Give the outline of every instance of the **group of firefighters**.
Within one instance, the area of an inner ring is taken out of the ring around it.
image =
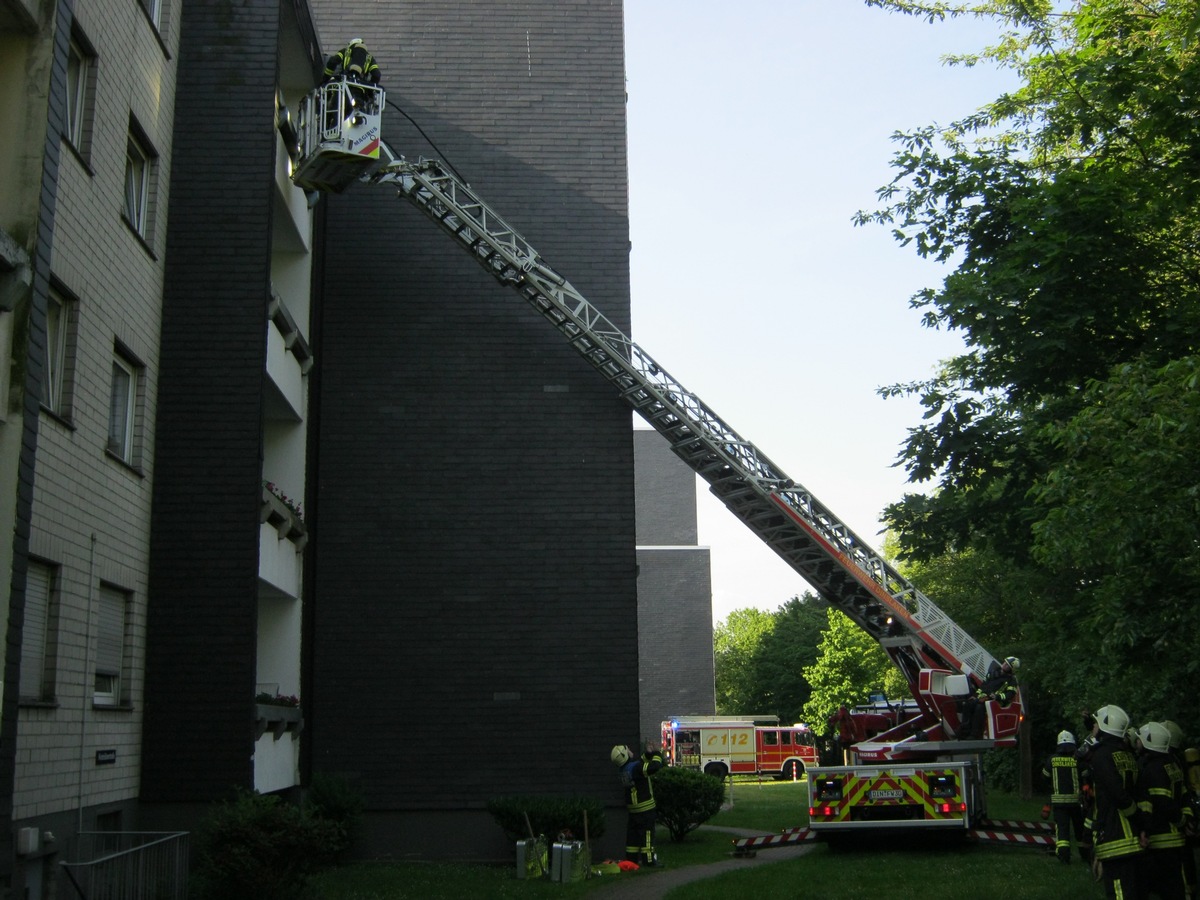
[[[1072,830],[1082,859],[1091,864],[1096,877],[1104,882],[1107,896],[1121,900],[1138,900],[1156,895],[1161,900],[1181,900],[1196,897],[1195,849],[1200,829],[1200,748],[1183,748],[1183,730],[1173,721],[1149,722],[1134,730],[1124,709],[1110,704],[1083,718],[1088,736],[1080,743],[1070,731],[1059,732],[1056,749],[1045,761],[1042,772],[1051,782],[1051,800],[1047,814],[1052,813],[1056,831],[1054,852],[1061,861],[1070,862]],[[640,865],[658,865],[653,843],[656,813],[651,777],[665,765],[660,748],[648,741],[639,757],[623,743],[612,747],[611,760],[618,768],[628,813],[625,858]]]
[[[1173,721],[1151,722],[1134,729],[1125,710],[1111,704],[1083,717],[1088,736],[1080,743],[1070,731],[1059,732],[1056,749],[1046,760],[1041,771],[1051,782],[1051,802],[1046,812],[1053,815],[1056,831],[1054,852],[1062,862],[1070,862],[1072,829],[1081,856],[1104,883],[1107,896],[1121,900],[1139,900],[1155,896],[1163,900],[1182,900],[1196,896],[1196,853],[1200,807],[1200,749],[1184,747],[1183,730]]]

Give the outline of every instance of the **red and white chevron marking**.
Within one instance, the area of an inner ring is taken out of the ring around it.
[[[805,842],[816,839],[816,833],[805,827],[786,830],[777,834],[765,835],[734,840],[735,855],[741,855],[756,850]]]
[[[982,829],[970,829],[967,834],[976,840],[1032,846],[1049,847],[1054,846],[1055,842],[1053,835],[1046,833],[1031,833],[1020,831],[996,830]],[[1030,823],[1013,823],[1019,825]]]
[[[1051,823],[1043,821],[997,820],[986,819],[981,821],[981,827],[991,830],[1011,830],[1053,833],[1054,828]]]

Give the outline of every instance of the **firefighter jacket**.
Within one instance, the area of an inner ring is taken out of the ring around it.
[[[993,662],[988,672],[988,676],[976,690],[976,696],[980,701],[985,700],[990,696],[999,702],[1001,706],[1007,706],[1012,700],[1016,693],[1017,687],[1014,673],[1003,671],[999,665]]]
[[[1095,857],[1102,860],[1122,858],[1140,853],[1139,833],[1142,829],[1143,817],[1136,802],[1138,768],[1136,758],[1123,737],[1100,733],[1091,753],[1091,766],[1095,803],[1093,819],[1093,840]]]
[[[1192,810],[1184,802],[1184,774],[1175,758],[1166,753],[1146,752],[1139,759],[1139,773],[1137,782],[1139,807],[1146,815],[1146,829],[1150,850],[1183,847],[1185,842],[1184,830],[1190,819]]]
[[[344,76],[352,80],[362,83],[378,84],[380,77],[380,69],[373,57],[362,43],[354,43],[343,48],[337,53],[329,57],[324,72],[324,79],[327,81]]]
[[[1056,805],[1079,805],[1081,798],[1083,779],[1081,768],[1074,754],[1075,748],[1073,744],[1061,744],[1056,749],[1055,754],[1048,758],[1043,765],[1042,774],[1051,781],[1051,804]]]
[[[631,813],[639,813],[655,809],[655,802],[651,777],[665,765],[660,751],[646,751],[640,758],[631,760],[621,767],[619,777],[625,791],[627,810]]]

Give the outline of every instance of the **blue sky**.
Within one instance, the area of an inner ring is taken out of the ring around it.
[[[922,379],[963,346],[957,336],[924,328],[908,300],[920,288],[939,284],[947,270],[898,245],[883,226],[853,226],[855,211],[876,208],[875,190],[891,178],[892,133],[934,123],[945,124],[973,110],[1015,84],[1011,72],[944,66],[943,54],[978,50],[999,35],[995,23],[974,20],[934,24],[865,7],[859,0],[744,0],[739,5],[701,0],[629,0],[625,3],[629,141],[633,338],[673,375],[872,545],[881,546],[879,512],[910,488],[894,463],[907,429],[921,421],[916,400],[884,400],[875,393],[881,385]],[[743,607],[775,608],[809,587],[699,484],[699,542],[712,548],[714,622]]]

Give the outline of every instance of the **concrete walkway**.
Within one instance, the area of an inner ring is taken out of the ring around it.
[[[612,884],[597,887],[587,895],[598,900],[659,900],[676,887],[714,877],[728,871],[736,871],[795,858],[809,851],[814,845],[810,842],[762,850],[756,856],[740,858],[736,857],[703,865],[658,870],[652,869],[603,877],[612,879]],[[707,826],[700,826],[705,830],[726,832],[733,838],[761,835],[765,832]]]

